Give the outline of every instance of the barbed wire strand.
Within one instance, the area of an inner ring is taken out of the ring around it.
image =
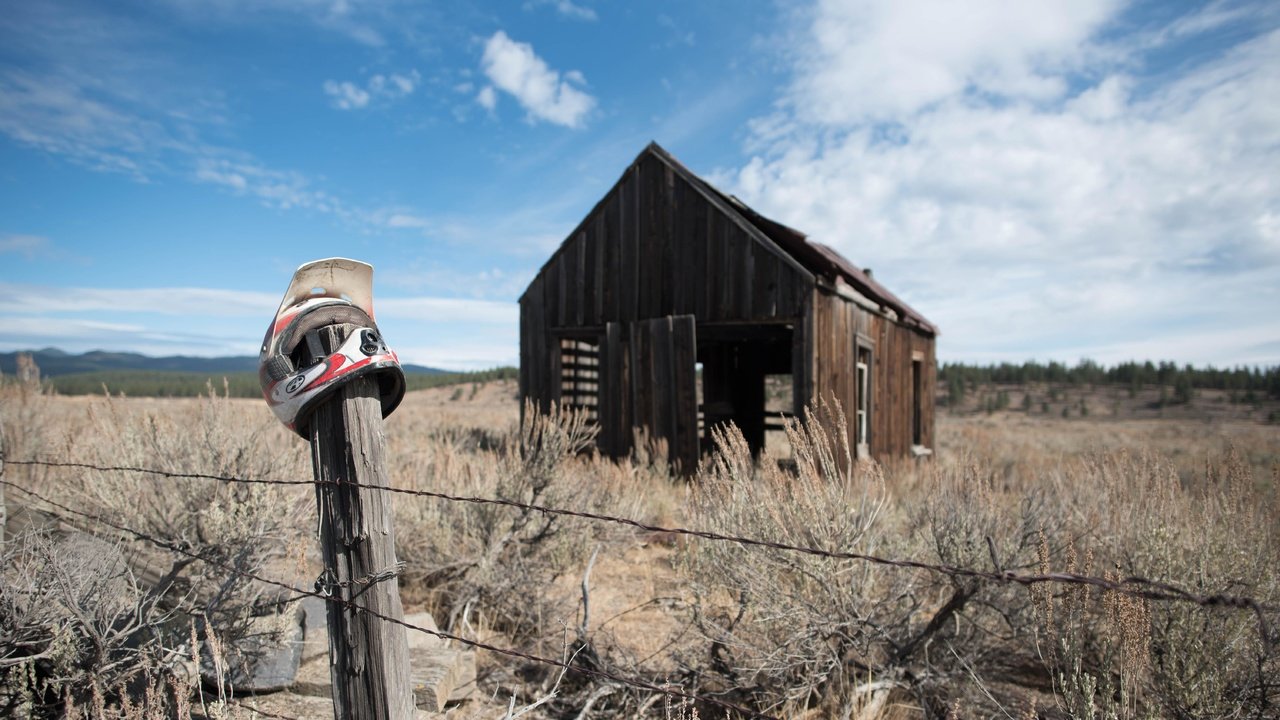
[[[307,590],[245,570],[191,551],[177,544],[125,526],[98,515],[74,509],[10,481],[0,478],[0,484],[13,488],[47,505],[101,524],[162,548],[205,563],[243,577],[293,592],[300,597],[311,597],[330,602],[336,602],[351,610],[364,613],[407,629],[458,642],[473,648],[547,665],[652,692],[656,692],[685,700],[712,705],[759,720],[782,720],[773,716],[712,697],[690,693],[642,680],[627,678],[605,671],[507,648],[416,625],[358,605],[348,600]]]
[[[403,488],[345,481],[340,483],[311,480],[256,479],[198,473],[181,473],[154,469],[123,466],[100,466],[86,463],[32,460],[6,460],[13,465],[64,467],[114,472],[134,472],[178,479],[186,478],[215,480],[233,483],[280,485],[335,485],[464,503],[503,506],[546,514],[611,523],[651,532],[691,537],[832,559],[861,561],[891,567],[917,569],[954,577],[962,577],[1028,587],[1048,583],[1091,586],[1147,600],[1184,602],[1206,607],[1221,607],[1249,610],[1257,617],[1263,641],[1269,646],[1274,643],[1265,614],[1280,611],[1249,597],[1225,594],[1199,594],[1169,583],[1135,575],[1114,579],[1063,572],[1021,573],[1005,570],[990,571],[905,559],[896,559],[849,551],[834,551],[704,530],[654,525],[627,518],[547,506],[507,499],[456,495],[434,491]]]

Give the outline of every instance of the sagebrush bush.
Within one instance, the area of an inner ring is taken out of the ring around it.
[[[1049,584],[1024,587],[955,575],[696,541],[686,555],[687,577],[695,597],[692,616],[706,643],[686,660],[711,691],[730,692],[760,707],[796,713],[810,709],[845,717],[868,704],[865,688],[894,686],[929,716],[981,714],[1055,708],[1070,717],[1254,717],[1280,702],[1278,655],[1261,634],[1258,617],[1238,610],[1146,601],[1123,593]],[[1275,509],[1234,452],[1206,461],[1204,477],[1190,485],[1158,454],[1117,451],[1003,463],[964,452],[922,465],[851,463],[838,410],[810,408],[808,422],[787,429],[796,467],[784,471],[766,453],[755,461],[737,431],[719,433],[717,453],[702,469],[690,507],[693,525],[722,533],[990,572],[1064,572],[1119,578],[1141,576],[1162,580],[1200,594],[1239,594],[1273,606],[1280,600]]]
[[[300,488],[163,477],[144,473],[10,465],[5,476],[85,515],[63,512],[10,491],[9,501],[54,513],[64,524],[50,526],[68,541],[42,541],[43,521],[34,519],[30,538],[15,546],[49,566],[59,600],[40,606],[49,627],[77,628],[71,636],[61,629],[45,637],[47,648],[27,647],[35,656],[50,655],[26,666],[27,679],[8,674],[5,691],[38,688],[44,705],[31,705],[33,717],[70,712],[62,704],[104,712],[133,712],[149,685],[136,683],[139,676],[176,677],[177,669],[194,661],[188,617],[199,617],[229,650],[248,631],[253,615],[279,610],[275,591],[243,577],[280,561],[298,542],[305,527],[297,513],[310,497]],[[152,413],[115,398],[77,401],[84,414],[61,419],[56,428],[34,427],[39,436],[26,436],[26,427],[13,430],[23,457],[249,478],[300,478],[300,454],[277,423],[246,423],[237,405],[211,390],[208,397]],[[39,572],[5,576],[5,589],[19,608],[51,593]],[[66,544],[71,540],[96,536],[121,549],[102,556]],[[210,561],[165,551],[111,526],[126,527]],[[11,423],[10,403],[31,401],[7,388],[2,402]],[[179,698],[170,688],[155,696],[159,711]],[[82,598],[90,596],[98,618],[78,611]],[[195,679],[183,676],[189,690]]]
[[[1252,473],[1231,447],[1206,461],[1203,476],[1188,486],[1164,457],[1147,452],[1088,454],[1066,464],[1056,487],[1063,505],[1072,499],[1078,520],[1067,563],[1084,553],[1095,571],[1117,579],[1133,576],[1157,579],[1205,596],[1220,594],[1252,597],[1273,608],[1280,599],[1280,562],[1275,505],[1258,493]],[[1264,639],[1259,617],[1249,612],[1200,607],[1189,603],[1147,601],[1113,592],[1075,592],[1040,601],[1052,618],[1043,622],[1056,679],[1072,717],[1087,717],[1082,707],[1108,708],[1120,717],[1140,717],[1150,714],[1177,717],[1255,717],[1280,703],[1280,652]],[[1275,624],[1274,611],[1260,619]],[[1087,689],[1094,688],[1097,699],[1089,699]]]
[[[444,627],[456,627],[470,611],[482,616],[487,624],[515,638],[537,638],[570,612],[553,586],[557,578],[584,560],[593,528],[579,520],[496,504],[450,503],[418,497],[396,497],[397,556],[405,562],[408,585],[429,588],[428,603]],[[411,462],[396,462],[392,478],[397,486],[474,497],[503,499],[521,503],[587,509],[600,488],[582,480],[572,468],[583,462],[577,455],[592,443],[595,431],[581,413],[555,410],[543,416],[529,407],[523,427],[515,425],[488,437],[485,451],[450,433],[415,448]],[[392,446],[392,457],[405,458],[405,449]]]

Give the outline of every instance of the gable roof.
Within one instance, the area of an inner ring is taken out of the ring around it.
[[[728,209],[764,235],[809,272],[833,282],[839,277],[863,295],[894,311],[902,321],[935,336],[939,334],[935,326],[864,271],[827,245],[809,240],[805,234],[760,214],[734,196],[721,191],[692,172],[655,142],[651,142],[636,160],[648,153],[669,166],[693,186],[711,198],[718,198]]]

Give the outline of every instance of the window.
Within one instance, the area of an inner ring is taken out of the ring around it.
[[[857,456],[862,457],[867,456],[868,450],[869,437],[871,382],[870,378],[871,360],[871,350],[860,344],[857,348],[856,373],[855,439],[857,446]]]

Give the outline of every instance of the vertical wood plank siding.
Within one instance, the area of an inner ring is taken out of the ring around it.
[[[819,396],[838,400],[849,418],[851,444],[856,403],[855,340],[859,332],[873,340],[872,404],[869,432],[873,455],[907,453],[911,443],[911,352],[922,352],[927,411],[922,416],[925,445],[933,444],[932,396],[936,381],[933,338],[865,311],[831,291],[817,286],[814,276],[720,197],[653,153],[644,152],[541,269],[521,299],[519,392],[545,411],[559,393],[559,337],[573,337],[599,345],[601,354],[601,450],[616,456],[630,450],[632,425],[645,415],[660,420],[666,434],[674,435],[697,419],[696,400],[680,398],[673,408],[635,384],[676,382],[664,369],[645,367],[663,376],[636,377],[635,335],[631,328],[637,321],[692,315],[695,325],[760,322],[793,324],[793,389],[797,409]],[[681,356],[698,356],[694,335],[681,332],[660,342],[675,342]],[[631,407],[642,395],[650,404],[648,408]]]

